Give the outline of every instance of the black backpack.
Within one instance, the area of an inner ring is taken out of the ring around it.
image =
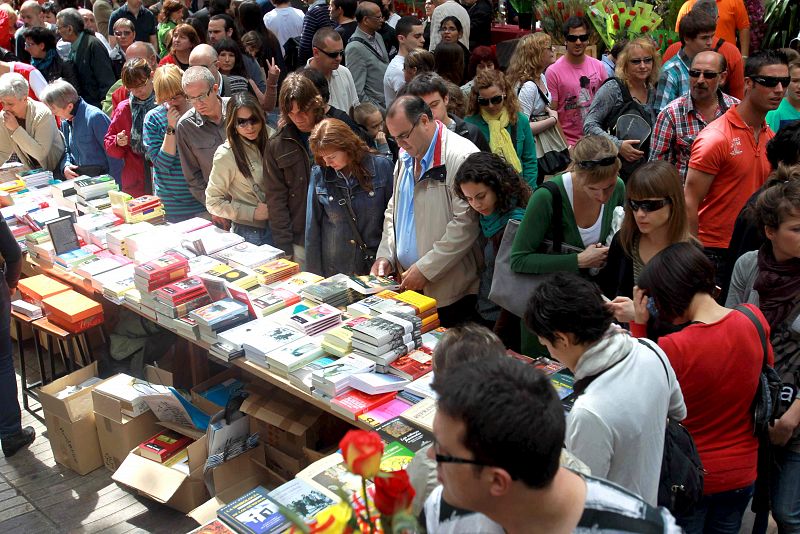
[[[293,72],[302,66],[300,60],[300,41],[299,37],[288,38],[284,45],[284,61],[287,73]]]
[[[603,85],[612,81],[617,84],[622,95],[623,103],[621,108],[614,114],[608,117],[602,126],[604,130],[617,137],[624,140],[617,132],[617,124],[619,119],[626,115],[635,115],[640,117],[648,123],[652,130],[653,124],[651,116],[647,111],[642,104],[633,99],[625,83],[615,77],[611,77],[604,81]],[[633,171],[648,160],[650,137],[649,135],[645,140],[636,147],[646,153],[641,159],[635,162],[629,162],[620,156],[622,164],[620,175],[626,183]]]

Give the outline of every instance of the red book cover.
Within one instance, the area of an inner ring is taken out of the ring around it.
[[[142,212],[148,209],[161,205],[161,201],[158,196],[148,195],[143,195],[127,202],[128,212],[132,214]]]
[[[67,321],[61,317],[56,315],[52,315],[48,316],[48,321],[57,326],[71,333],[75,334],[80,333],[92,327],[100,325],[104,322],[104,317],[102,313],[73,322]]]
[[[332,399],[331,403],[334,408],[341,412],[350,414],[355,420],[359,416],[384,404],[395,398],[397,392],[390,392],[382,394],[370,395],[355,389],[351,389],[343,393]]]
[[[191,277],[167,284],[155,291],[155,298],[164,302],[175,304],[179,304],[198,297],[207,292],[203,283],[198,277]]]
[[[432,371],[432,355],[418,349],[416,349],[405,355],[400,357],[389,365],[389,372],[413,381]]]
[[[172,272],[180,269],[184,269],[188,270],[188,260],[182,257],[175,255],[166,255],[154,260],[150,261],[140,265],[135,268],[135,273],[141,277],[151,279],[156,279],[160,276],[164,276]]]
[[[139,445],[139,452],[141,456],[157,462],[162,463],[189,445],[193,441],[189,438],[167,430],[152,437]]]

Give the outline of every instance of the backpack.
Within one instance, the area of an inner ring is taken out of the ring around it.
[[[620,172],[622,179],[626,182],[636,168],[647,161],[648,157],[650,138],[652,131],[653,124],[651,116],[647,111],[642,104],[634,100],[625,83],[615,77],[612,77],[603,82],[603,85],[612,81],[617,84],[622,95],[623,104],[619,110],[613,115],[607,118],[603,125],[603,129],[621,140],[632,139],[636,137],[628,137],[624,132],[619,131],[620,119],[636,117],[643,119],[648,124],[650,128],[645,139],[641,139],[637,148],[646,153],[641,159],[635,162],[629,162],[620,156],[622,166]]]
[[[284,47],[284,62],[287,73],[293,72],[302,66],[300,59],[300,37],[293,37],[286,40]]]

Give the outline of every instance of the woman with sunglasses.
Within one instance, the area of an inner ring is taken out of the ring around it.
[[[477,125],[488,142],[492,152],[502,157],[519,173],[532,189],[536,187],[538,170],[535,141],[526,116],[520,113],[516,94],[503,73],[498,70],[484,70],[476,76],[470,97],[468,109],[469,116],[465,117],[465,121]]]
[[[104,141],[105,150],[110,156],[124,161],[121,190],[135,197],[143,195],[150,189],[150,185],[146,184],[143,133],[144,120],[147,113],[156,106],[152,80],[152,72],[147,61],[140,57],[127,60],[122,70],[122,83],[131,96],[121,102],[114,111]]]
[[[766,184],[754,206],[750,208],[767,239],[760,249],[746,253],[736,262],[726,303],[727,308],[744,303],[757,305],[770,325],[770,341],[774,351],[776,369],[785,383],[800,387],[796,370],[800,364],[800,238],[800,165],[791,167],[780,167]],[[800,403],[796,400],[769,430],[774,462],[769,478],[772,488],[772,513],[780,532],[797,532],[800,526],[800,500],[794,490],[797,486],[797,466],[800,461],[800,435],[795,431],[800,425]]]
[[[647,161],[649,149],[649,132],[645,139],[619,139],[617,129],[617,121],[622,113],[639,115],[652,130],[657,114],[655,107],[655,87],[659,77],[660,56],[654,42],[649,38],[640,37],[629,42],[619,55],[616,65],[616,77],[608,79],[600,88],[594,97],[584,122],[584,135],[605,135],[616,144],[623,162],[622,175],[625,181],[638,166]]]
[[[174,223],[182,221],[206,212],[205,206],[196,200],[190,191],[182,169],[178,152],[175,131],[178,120],[193,107],[186,98],[181,85],[183,71],[176,65],[164,65],[156,69],[153,78],[153,85],[157,106],[146,115],[143,130],[143,141],[152,167],[153,191],[162,201],[167,222]]]
[[[272,244],[272,238],[268,223],[269,213],[264,192],[264,158],[268,145],[269,129],[266,124],[264,113],[257,99],[249,93],[237,93],[228,100],[225,118],[226,141],[215,152],[206,192],[206,208],[211,215],[231,220],[233,231],[255,245]]]
[[[312,168],[308,193],[305,241],[306,258],[305,269],[325,277],[340,273],[362,275],[369,273],[382,237],[384,214],[393,190],[393,166],[390,160],[371,151],[366,144],[348,125],[338,119],[326,118],[316,125],[310,135],[309,144],[316,165]]]
[[[438,30],[441,37],[440,43],[450,43],[459,45],[463,53],[464,71],[462,83],[468,79],[468,72],[470,53],[469,49],[459,40],[463,37],[463,27],[461,22],[456,16],[447,16],[442,21]]]
[[[626,202],[623,221],[609,248],[608,261],[599,276],[598,283],[606,296],[612,300],[610,306],[618,322],[628,323],[634,320],[633,291],[645,266],[658,252],[675,243],[687,241],[697,242],[689,234],[682,183],[675,166],[663,161],[652,161],[644,164],[635,171],[626,185]],[[651,332],[663,334],[662,325],[651,321]]]
[[[191,52],[201,41],[196,30],[189,24],[180,24],[172,30],[170,52],[160,60],[159,65],[172,64],[178,65],[184,71],[189,68],[189,57]]]
[[[519,273],[540,274],[563,271],[579,273],[594,280],[598,270],[604,266],[608,252],[607,242],[612,230],[612,218],[615,207],[623,205],[625,198],[625,185],[618,175],[620,165],[616,146],[605,136],[586,136],[578,141],[572,151],[572,162],[567,172],[551,179],[561,195],[561,203],[554,206],[553,195],[547,187],[540,187],[534,191],[513,243],[510,261],[511,269]],[[560,209],[563,244],[572,250],[562,254],[548,254],[544,248],[544,241],[553,239],[553,209]],[[523,353],[532,356],[547,355],[546,349],[538,343],[537,338],[523,324],[521,347]]]

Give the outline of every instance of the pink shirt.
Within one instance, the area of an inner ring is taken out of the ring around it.
[[[607,76],[604,66],[600,61],[588,56],[580,66],[569,63],[563,55],[553,64],[547,68],[545,75],[548,88],[552,96],[551,101],[556,103],[562,128],[569,144],[574,145],[583,135],[583,129],[584,119],[595,94]]]

